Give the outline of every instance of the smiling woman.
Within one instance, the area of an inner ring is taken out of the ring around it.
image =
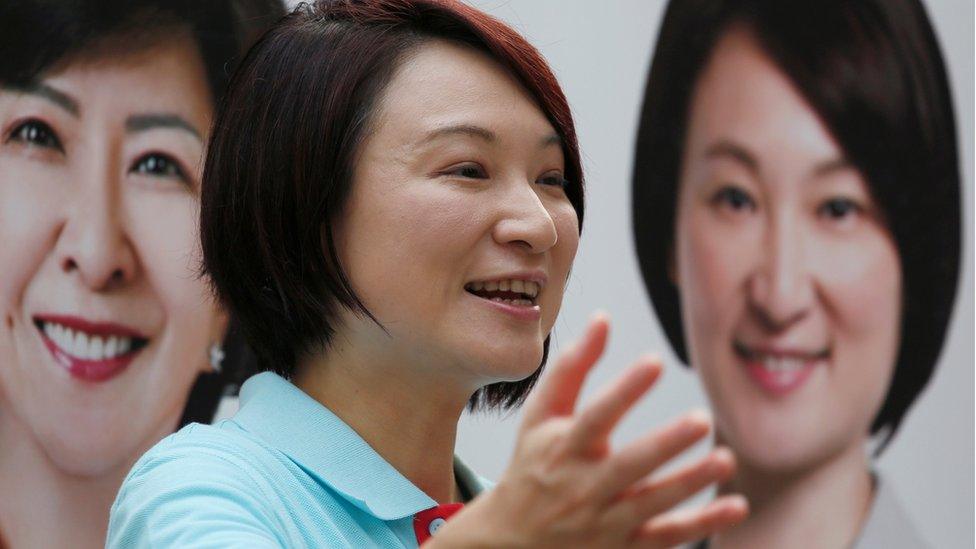
[[[103,3],[78,2],[53,7],[45,2],[1,3],[3,34],[0,68],[0,235],[5,243],[0,252],[0,474],[0,529],[11,546],[103,546],[109,505],[126,471],[143,451],[188,420],[209,421],[231,376],[212,374],[221,363],[207,359],[226,340],[227,320],[196,273],[199,254],[196,229],[202,161],[215,101],[226,83],[221,71],[274,9],[265,2],[216,5],[206,11],[174,2],[124,2],[107,11]]]
[[[739,475],[720,490],[745,492],[754,508],[750,520],[711,539],[717,547],[924,547],[885,481],[872,470],[871,452],[882,452],[931,376],[943,343],[957,285],[960,250],[960,180],[955,131],[944,64],[925,10],[917,0],[847,0],[812,2],[773,0],[675,0],[668,6],[647,87],[634,174],[634,228],[642,271],[656,311],[674,348],[699,374],[716,415],[717,441],[729,444],[740,461]]]
[[[216,426],[190,425],[149,450],[128,475],[112,511],[109,544],[121,546],[405,547],[520,546],[664,547],[706,535],[741,519],[747,509],[741,498],[729,495],[699,509],[668,512],[690,494],[731,474],[735,462],[721,449],[676,472],[648,478],[650,473],[708,432],[708,421],[693,413],[614,452],[610,450],[609,432],[661,373],[657,360],[644,358],[579,413],[574,408],[582,383],[606,345],[607,320],[596,319],[580,345],[557,361],[531,398],[525,399],[539,376],[579,240],[583,214],[583,176],[570,109],[551,71],[536,50],[507,26],[459,2],[444,0],[346,0],[301,6],[254,46],[233,76],[225,102],[217,113],[204,174],[201,227],[205,266],[219,295],[238,318],[267,371],[244,384],[239,413]],[[526,419],[511,467],[491,491],[454,456],[457,421],[464,408],[511,408],[525,401]]]

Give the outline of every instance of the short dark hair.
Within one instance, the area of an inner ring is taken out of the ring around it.
[[[633,227],[642,275],[657,315],[674,350],[683,361],[688,362],[678,291],[667,272],[674,241],[677,188],[693,88],[718,39],[734,24],[744,25],[817,113],[854,166],[864,175],[873,198],[880,204],[897,247],[903,276],[901,340],[894,376],[884,402],[870,429],[872,435],[885,432],[879,451],[891,440],[910,406],[928,382],[939,356],[953,304],[959,273],[961,203],[955,127],[945,67],[932,26],[919,0],[674,0],[667,6],[647,83],[638,137],[633,177]]]
[[[154,46],[176,30],[186,29],[195,41],[204,64],[211,94],[215,100],[222,95],[234,64],[264,29],[286,13],[282,0],[0,0],[0,85],[12,88],[29,86],[45,74],[83,58],[108,56]],[[235,392],[241,381],[256,370],[256,362],[232,318],[223,343],[226,354],[220,374],[199,376],[189,394],[179,426],[194,422],[211,422],[223,395]]]
[[[352,290],[336,252],[332,223],[349,195],[354,162],[379,97],[405,54],[432,38],[444,39],[480,50],[505,67],[523,85],[561,137],[566,167],[567,195],[583,225],[583,176],[575,131],[567,102],[544,58],[518,34],[503,23],[460,2],[451,0],[339,0],[300,5],[260,40],[241,63],[218,110],[204,171],[201,220],[204,267],[220,297],[234,314],[264,367],[290,377],[301,355],[329,345],[340,306],[373,317]],[[515,406],[523,400],[539,375],[539,370],[525,380],[492,384],[476,392],[468,403],[472,407]],[[549,348],[545,341],[543,364]]]

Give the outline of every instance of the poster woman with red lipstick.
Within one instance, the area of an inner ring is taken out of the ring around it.
[[[0,7],[0,241],[0,487],[0,532],[9,547],[103,547],[111,500],[136,457],[187,421],[209,421],[241,361],[240,346],[227,340],[227,317],[214,304],[205,281],[198,277],[199,249],[196,230],[202,157],[215,102],[226,82],[225,69],[258,30],[283,12],[283,7],[267,0],[199,3],[174,1],[94,2],[1,1]]]
[[[741,491],[750,501],[752,514],[744,523],[710,538],[712,547],[925,547],[885,480],[873,472],[870,458],[882,452],[931,376],[945,336],[959,274],[961,204],[955,128],[944,63],[926,12],[917,0],[872,0],[816,2],[755,0],[673,0],[667,8],[647,84],[633,179],[634,230],[642,272],[657,314],[677,354],[698,372],[715,414],[717,441],[733,448],[740,466],[737,476],[719,491]]]

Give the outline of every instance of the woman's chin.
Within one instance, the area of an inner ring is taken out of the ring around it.
[[[542,360],[544,339],[535,331],[529,334],[527,330],[514,333],[500,333],[482,327],[465,330],[454,335],[453,340],[448,343],[440,341],[445,352],[441,356],[458,363],[482,384],[504,381],[517,381],[532,375],[539,367]]]
[[[120,473],[125,474],[138,457],[138,449],[131,444],[101,435],[85,436],[81,433],[77,435],[66,433],[57,433],[40,442],[44,453],[56,469],[67,475],[78,477],[99,477]]]
[[[773,476],[789,476],[809,468],[812,462],[811,455],[806,449],[795,445],[791,447],[783,447],[769,446],[759,447],[748,444],[741,444],[734,447],[734,451],[741,466]]]
[[[817,468],[839,450],[832,442],[824,437],[822,432],[810,431],[784,424],[775,429],[762,429],[758,428],[739,430],[739,433],[720,436],[732,449],[742,467],[771,476],[793,476]]]
[[[530,376],[539,368],[542,358],[542,350],[540,344],[538,350],[532,348],[512,349],[507,349],[485,354],[477,360],[483,377],[493,382],[513,382],[520,381]]]

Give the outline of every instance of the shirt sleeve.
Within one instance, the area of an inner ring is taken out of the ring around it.
[[[227,457],[203,452],[161,452],[141,459],[126,479],[111,510],[106,548],[184,548],[268,548],[285,546],[275,533],[280,531],[273,510],[268,507],[260,484],[246,473],[246,463],[237,463]]]

